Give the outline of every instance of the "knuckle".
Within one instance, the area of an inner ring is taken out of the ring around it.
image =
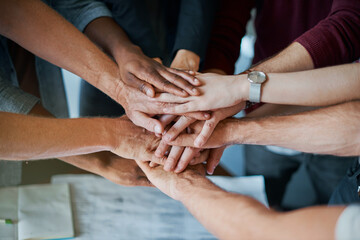
[[[213,122],[207,121],[205,124],[206,127],[211,129],[215,127],[215,123]]]

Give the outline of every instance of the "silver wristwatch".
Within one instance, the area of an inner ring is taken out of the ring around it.
[[[259,103],[261,98],[261,86],[267,79],[267,77],[265,73],[260,71],[252,71],[248,73],[248,79],[250,83],[249,96],[249,101],[252,102]]]

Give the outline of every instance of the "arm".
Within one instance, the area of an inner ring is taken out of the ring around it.
[[[278,74],[272,73],[268,73],[268,79],[263,85],[262,89],[261,102],[268,103],[308,106],[325,106],[352,100],[356,100],[360,98],[360,92],[356,90],[360,89],[360,64],[357,63],[313,70],[291,73],[282,73]],[[183,104],[178,104],[164,109],[164,112],[171,113],[181,113],[189,111],[204,111],[228,107],[236,105],[244,101],[248,100],[249,88],[249,82],[246,74],[230,76],[221,76],[214,74],[203,74],[196,77],[206,83],[199,89],[204,93],[200,96],[183,99],[167,94],[162,94],[159,98],[159,100],[178,102],[183,102]],[[222,90],[220,93],[218,89]]]
[[[140,48],[131,43],[127,35],[113,19],[108,17],[103,17],[94,20],[86,27],[84,33],[93,41],[102,48],[115,59],[119,67],[121,79],[130,86],[138,88],[146,94],[151,97],[155,96],[155,91],[152,86],[152,85],[162,91],[169,92],[184,97],[191,95],[198,95],[199,93],[194,87],[193,85],[197,85],[193,76],[187,73],[168,68],[144,55]]]
[[[53,158],[57,158],[103,151],[110,151],[119,156],[129,159],[136,159],[144,161],[152,161],[157,162],[158,160],[153,157],[153,153],[160,141],[156,136],[132,124],[131,121],[125,118],[115,119],[98,118],[88,119],[81,118],[77,119],[57,119],[0,112],[0,150],[0,158],[10,160],[24,160]]]
[[[0,11],[0,34],[11,39],[32,52],[36,55],[49,61],[78,75],[116,100],[119,100],[116,91],[122,88],[122,83],[119,78],[116,64],[102,52],[74,27],[54,11],[40,1],[36,0],[25,0],[5,1],[0,2],[1,6]]]
[[[356,101],[298,114],[286,116],[280,116],[255,119],[229,119],[219,123],[215,130],[203,148],[211,148],[234,144],[245,144],[272,145],[290,148],[295,150],[312,153],[337,155],[342,156],[356,156],[360,155],[360,126],[358,120],[360,116],[360,102]],[[201,129],[203,125],[199,124],[198,126],[194,126],[195,130],[195,134],[181,135],[175,140],[169,143],[173,145],[193,146],[194,140]]]
[[[249,197],[224,191],[209,181],[203,174],[204,168],[200,166],[193,167],[180,174],[169,173],[165,172],[160,168],[151,168],[145,163],[138,162],[139,165],[153,184],[166,194],[175,199],[181,201],[196,218],[212,233],[217,237],[221,239],[237,239],[240,237],[248,239],[335,239],[335,228],[337,220],[344,209],[344,206],[330,207],[312,207],[285,213],[279,213],[269,209],[257,201]]]

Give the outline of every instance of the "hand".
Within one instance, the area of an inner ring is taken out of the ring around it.
[[[212,117],[208,120],[206,120],[200,133],[194,142],[195,148],[191,147],[187,147],[184,151],[184,148],[179,146],[173,146],[171,149],[166,161],[164,165],[164,170],[169,171],[175,170],[177,173],[182,171],[186,168],[188,164],[194,164],[194,157],[201,151],[200,147],[205,144],[209,137],[210,137],[218,122],[241,111],[246,103],[241,103],[237,105],[229,108],[217,110],[212,113]],[[182,132],[191,124],[197,120],[190,117],[185,116],[181,116],[176,122],[165,134],[162,139],[158,147],[155,152],[156,157],[160,158],[163,157],[169,148],[168,142],[174,139]],[[210,165],[208,161],[208,173],[212,174],[220,159],[214,164],[211,156]],[[162,121],[162,123],[166,125],[170,123],[174,119],[169,117],[163,117],[168,121]],[[221,158],[223,150],[220,155]],[[166,116],[171,116],[169,115],[163,115]]]
[[[164,66],[157,61],[147,57],[142,52],[137,46],[130,45],[132,46],[124,47],[115,54],[115,59],[118,64],[122,81],[128,85],[138,89],[150,97],[155,97],[155,90],[153,86],[162,91],[185,97],[189,95],[198,95],[201,93],[193,86],[199,86],[200,82],[192,75],[188,73],[174,69],[168,68]]]
[[[128,117],[130,118],[135,125],[142,127],[151,132],[158,134],[162,134],[164,130],[164,127],[158,119],[152,118],[155,114],[162,114],[163,106],[167,103],[160,102],[155,99],[157,98],[151,98],[145,95],[133,88],[125,85],[123,85],[119,94],[119,101],[124,108]],[[203,112],[195,112],[191,113],[187,113],[184,115],[200,120],[206,120],[210,118],[210,114]]]
[[[175,57],[170,66],[172,68],[184,70],[189,71],[197,72],[199,69],[200,61],[200,57],[195,53],[191,51],[185,49],[182,49],[178,50]]]
[[[68,163],[85,170],[101,176],[117,184],[127,186],[152,186],[152,185],[134,160],[125,159],[118,156],[110,152],[99,152],[97,153],[68,157],[60,159]]]
[[[113,147],[111,151],[117,155],[123,157],[127,159],[134,159],[144,161],[153,161],[157,162],[157,159],[154,158],[154,152],[159,144],[161,139],[154,134],[134,125],[127,117],[122,117],[116,120],[114,132],[114,138],[115,138]]]
[[[156,168],[151,168],[148,163],[137,161],[139,166],[147,176],[151,183],[159,189],[164,193],[170,197],[176,200],[180,200],[180,195],[181,189],[185,188],[190,184],[195,184],[198,180],[202,179],[206,180],[205,175],[205,170],[203,165],[199,164],[195,166],[190,167],[183,172],[178,174],[171,172],[167,172],[163,170],[161,166],[155,167]]]
[[[233,144],[233,140],[236,136],[233,136],[233,123],[238,124],[238,119],[228,118],[218,123],[216,127],[208,140],[203,146],[203,148],[217,148]],[[187,146],[194,147],[194,141],[202,130],[204,123],[199,121],[190,126],[193,133],[189,134],[183,133],[179,135],[176,139],[169,142],[168,144],[175,146]]]
[[[200,148],[204,145],[211,135],[213,131],[219,122],[238,113],[245,107],[245,103],[241,101],[241,103],[231,107],[216,110],[212,112],[210,119],[206,120],[200,133],[194,142],[194,147]],[[191,124],[195,122],[197,119],[187,117],[183,115],[165,134],[163,137],[164,141],[168,142],[174,139],[185,129]]]
[[[247,100],[249,88],[249,83],[245,75],[225,76],[215,74],[206,74],[200,74],[195,76],[204,84],[199,88],[202,94],[199,96],[192,96],[185,98],[180,97],[165,93],[160,94],[157,96],[157,100],[163,102],[171,102],[174,104],[168,104],[162,111],[168,114],[180,114],[188,112],[201,111],[205,111],[230,107],[238,104]]]

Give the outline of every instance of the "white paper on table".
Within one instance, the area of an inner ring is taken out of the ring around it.
[[[53,185],[33,185],[21,187],[19,189],[18,204],[18,218],[19,216],[18,231],[20,240],[27,239],[49,239],[70,238],[74,236],[73,224],[70,197],[70,193],[68,184],[55,184]]]
[[[18,206],[17,202],[18,198],[18,188],[14,187],[10,187],[6,188],[0,188],[0,219],[10,219],[12,220],[14,224],[0,224],[0,239],[3,240],[16,240],[17,238],[17,232],[18,210]]]
[[[200,239],[215,239],[187,210],[181,203],[168,197],[155,188],[139,187],[125,187],[117,185],[103,178],[92,175],[59,175],[52,178],[53,183],[70,183],[76,239],[86,240],[97,239],[124,239],[128,240],[135,239],[189,239],[193,240]],[[254,197],[267,206],[264,184],[264,180],[262,176],[256,176],[254,177],[211,177],[220,187],[224,187],[226,190],[245,194]]]

